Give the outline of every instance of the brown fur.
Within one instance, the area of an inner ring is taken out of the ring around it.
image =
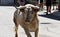
[[[32,10],[34,13],[33,14],[29,13],[30,20],[29,18],[30,22],[26,22],[25,20],[26,16],[24,16],[28,13],[25,13],[24,7],[22,10],[21,9],[18,9],[15,11],[14,16],[14,20],[13,18],[15,25],[15,30],[16,34],[15,32],[15,37],[18,37],[18,32],[17,34],[18,26],[21,25],[23,29],[24,29],[27,36],[28,37],[32,37],[30,34],[30,32],[35,32],[35,37],[38,37],[38,30],[39,22],[37,16],[37,11],[39,10],[35,9],[32,8]],[[21,13],[23,14],[19,15],[20,10],[23,12]]]

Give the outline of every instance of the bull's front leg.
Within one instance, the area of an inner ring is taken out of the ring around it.
[[[24,29],[24,30],[27,36],[28,37],[32,37],[29,31],[25,26]]]
[[[15,26],[15,37],[18,37],[18,32],[17,34],[18,28],[18,26]]]
[[[38,27],[35,32],[35,37],[38,37]]]
[[[18,37],[18,32],[17,34],[18,28],[18,24],[16,19],[14,17],[15,29],[15,37]]]

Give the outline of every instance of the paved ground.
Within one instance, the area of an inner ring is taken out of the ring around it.
[[[60,21],[55,19],[56,18],[50,18],[52,17],[56,17],[54,16],[49,15],[45,15],[45,13],[42,13],[46,11],[41,11],[39,12],[38,13],[39,17],[38,15],[39,23],[39,35],[37,36],[42,37],[60,37],[60,29],[59,31],[60,27]],[[0,6],[0,37],[14,37],[15,36],[14,33],[15,35],[14,29],[13,16],[14,12],[16,9],[12,6]],[[22,27],[19,26],[18,33],[19,33],[19,37],[25,37],[26,35]],[[35,33],[31,33],[33,37],[34,34]],[[52,12],[53,12],[53,11],[52,10]],[[44,15],[44,16],[43,17],[43,15]]]

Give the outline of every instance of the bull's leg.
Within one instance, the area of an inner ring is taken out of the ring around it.
[[[18,28],[18,24],[15,18],[14,17],[15,29],[15,37],[18,37],[18,32],[17,34]]]
[[[25,32],[27,36],[28,37],[32,37],[30,34],[29,30],[25,27],[24,28]]]
[[[15,32],[15,37],[18,37],[18,33],[17,32],[18,30],[18,26],[15,26],[15,30],[16,34]]]
[[[38,27],[35,32],[35,37],[38,37]]]

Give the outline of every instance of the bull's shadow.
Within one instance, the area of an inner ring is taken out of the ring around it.
[[[48,15],[41,14],[43,15],[37,14],[40,16],[52,19],[60,21],[60,17],[55,15],[58,15],[60,12],[56,11]]]
[[[42,37],[51,37],[53,36],[45,35],[40,34],[39,36]]]

